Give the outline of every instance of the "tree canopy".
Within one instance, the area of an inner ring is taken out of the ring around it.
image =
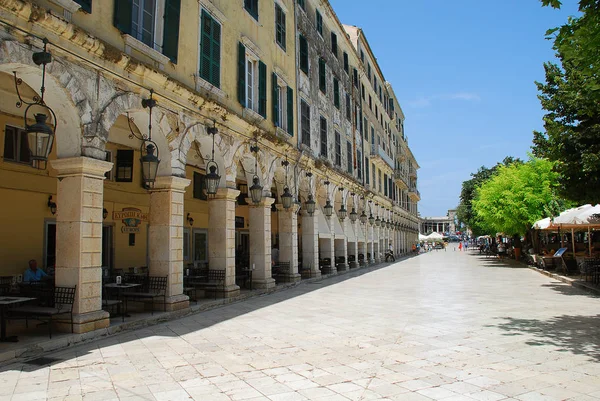
[[[553,169],[553,162],[531,156],[526,163],[512,163],[505,165],[499,165],[491,178],[483,182],[475,191],[475,197],[472,202],[473,212],[480,226],[486,229],[488,233],[502,232],[509,235],[518,234],[525,234],[531,227],[534,222],[547,216],[550,211],[567,207],[564,201],[556,195],[555,189],[557,184],[558,174]]]
[[[545,132],[534,132],[533,152],[536,156],[546,158],[553,162],[554,169],[558,174],[558,189],[562,196],[580,203],[600,203],[600,0],[581,0],[578,5],[582,16],[569,18],[568,23],[558,28],[550,29],[547,33],[547,39],[553,39],[553,47],[561,66],[550,62],[544,63],[546,83],[536,82],[542,107],[547,111],[544,117]],[[561,4],[559,0],[542,0],[543,5],[559,8]]]

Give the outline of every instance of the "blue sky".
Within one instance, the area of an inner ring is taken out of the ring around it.
[[[561,11],[542,6],[539,0],[374,0],[366,2],[359,0],[329,0],[342,23],[359,26],[363,29],[387,80],[391,82],[406,116],[405,128],[410,146],[420,166],[418,184],[422,199],[419,206],[420,216],[441,216],[457,205],[462,182],[483,165],[490,166],[508,156],[525,158],[531,146],[533,130],[542,130],[542,112],[534,81],[544,81],[543,62],[553,59],[552,43],[544,39],[545,30],[560,25],[577,12],[577,1],[564,0]]]

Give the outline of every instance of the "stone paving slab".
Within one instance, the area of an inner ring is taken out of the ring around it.
[[[44,355],[55,360],[41,366],[20,362],[0,368],[0,400],[357,400],[600,400],[600,299],[525,268],[517,268],[467,252],[435,251],[364,274],[322,280],[178,319],[101,339]]]

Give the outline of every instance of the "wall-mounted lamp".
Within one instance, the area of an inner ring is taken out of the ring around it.
[[[103,219],[106,219],[108,216],[108,210],[105,208],[103,208]]]
[[[194,220],[191,216],[190,213],[187,213],[187,215],[186,219],[190,226],[193,226]]]
[[[48,199],[47,205],[53,215],[55,215],[57,211],[57,204],[52,200],[53,198],[51,194]]]

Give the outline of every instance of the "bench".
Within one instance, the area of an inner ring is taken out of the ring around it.
[[[151,300],[151,314],[153,314],[154,308],[154,299],[162,297],[163,299],[163,308],[166,313],[166,292],[168,281],[168,276],[148,276],[144,281],[137,291],[130,291],[122,293],[125,301],[131,300],[140,302],[144,302],[147,300]]]
[[[277,282],[287,282],[290,276],[291,271],[290,270],[290,262],[279,262],[279,263],[272,267],[272,276],[276,281]]]
[[[217,297],[217,289],[224,289],[226,274],[225,270],[209,270],[204,270],[206,277],[205,281],[197,282],[193,284],[203,290],[209,290],[213,291],[215,295],[215,300]]]
[[[41,291],[49,294],[41,298],[42,302],[37,304],[31,304],[18,307],[11,309],[11,315],[25,318],[27,328],[29,319],[34,319],[43,321],[47,321],[49,332],[49,337],[52,338],[52,322],[54,317],[62,315],[70,315],[71,332],[74,333],[73,315],[72,311],[75,298],[76,287],[63,287],[57,286],[52,289],[50,288]]]

